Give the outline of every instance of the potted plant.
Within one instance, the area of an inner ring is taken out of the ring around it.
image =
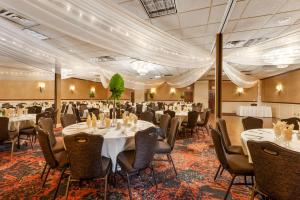
[[[149,96],[152,101],[154,97],[154,93],[149,93]]]
[[[183,92],[180,96],[180,97],[183,101],[185,97],[185,94]]]
[[[96,97],[95,96],[95,92],[91,91],[89,93],[89,97],[92,98]]]
[[[125,89],[124,85],[124,81],[121,75],[117,73],[113,75],[110,81],[109,86],[111,94],[110,98],[113,100],[113,118],[115,122],[116,114],[116,100],[119,100]]]

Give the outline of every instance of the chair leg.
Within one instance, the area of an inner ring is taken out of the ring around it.
[[[246,186],[247,184],[247,178],[248,177],[244,176],[244,182]]]
[[[43,182],[42,187],[43,188],[46,182],[51,168],[49,167],[47,171],[46,176]]]
[[[44,175],[45,171],[47,167],[47,163],[46,162],[44,167],[40,178],[42,179]]]
[[[116,178],[117,170],[117,166],[118,164],[116,162],[114,174],[113,180],[114,178],[114,186],[116,186]]]
[[[128,173],[127,176],[127,184],[130,198],[130,200],[132,200],[132,195],[130,187],[131,187],[130,182],[130,177]]]
[[[177,172],[172,158],[171,154],[167,154],[169,160],[172,164],[176,177],[177,177]]]
[[[223,167],[219,175],[221,176],[224,170],[224,169]]]
[[[63,178],[64,173],[66,169],[67,168],[64,168],[61,173],[61,175],[57,186],[55,192],[54,196],[54,200],[55,200],[60,186],[62,178]]]
[[[207,126],[208,125],[205,125],[205,129],[206,129],[208,136],[209,134],[209,130]]]
[[[12,161],[13,154],[14,146],[15,141],[13,139],[11,147],[11,156],[10,160]]]
[[[254,200],[255,196],[256,196],[256,192],[254,188],[253,187],[251,194],[250,200]]]
[[[107,192],[107,181],[108,177],[106,174],[105,179],[105,187],[104,196],[104,200],[106,200]]]
[[[221,164],[220,164],[216,173],[214,177],[214,181],[215,181],[221,169]]]
[[[18,135],[18,137],[17,141],[18,139],[17,144],[17,148],[20,149],[20,135]]]
[[[67,184],[66,188],[65,199],[67,200],[68,198],[69,187],[70,185],[71,175],[69,175]]]
[[[231,188],[234,182],[236,176],[233,176],[229,186],[227,190],[226,194],[224,198],[224,200],[226,200],[229,194]]]
[[[156,180],[153,166],[150,167],[152,174],[152,178],[153,176],[154,183],[156,187],[156,191],[158,188]]]

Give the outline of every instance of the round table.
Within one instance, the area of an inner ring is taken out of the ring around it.
[[[289,146],[287,147],[282,139],[276,140],[275,139],[275,135],[273,129],[250,129],[252,130],[248,130],[241,133],[241,141],[243,150],[245,155],[248,155],[249,159],[249,162],[252,163],[251,155],[249,153],[247,142],[248,140],[261,141],[268,141],[273,142],[285,148],[287,148],[294,151],[300,152],[300,136],[298,133],[298,131],[293,131],[292,139],[289,143]]]
[[[98,128],[102,126],[102,123],[99,121],[97,121],[97,128],[89,128],[87,126],[86,122],[74,124],[64,128],[62,131],[63,136],[70,135],[78,133],[83,132],[91,134],[102,135],[104,138],[102,149],[102,156],[108,157],[112,159],[113,171],[115,168],[117,155],[121,152],[125,150],[135,149],[134,136],[137,131],[144,130],[150,127],[155,127],[152,123],[140,120],[138,120],[136,125],[132,124],[127,127],[124,126],[122,120],[117,120],[123,124],[119,130],[117,127],[103,128]]]
[[[9,125],[8,129],[11,131],[16,131],[18,132],[21,128],[25,128],[33,126],[36,122],[36,114],[24,114],[24,115],[9,117]]]

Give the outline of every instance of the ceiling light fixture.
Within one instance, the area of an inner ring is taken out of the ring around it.
[[[156,75],[155,78],[158,79],[162,77],[160,75]]]
[[[154,70],[154,68],[153,64],[144,62],[145,61],[135,61],[133,62],[132,63],[132,69],[136,71],[140,76],[144,76],[149,73],[149,72]]]
[[[171,14],[177,13],[176,4],[175,5],[175,0],[140,0],[143,6],[149,17],[149,18],[153,18]]]

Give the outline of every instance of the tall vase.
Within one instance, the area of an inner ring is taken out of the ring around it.
[[[116,107],[115,98],[113,101],[113,111],[112,115],[113,121],[112,119],[113,122],[112,123],[114,127],[117,123],[116,116]]]

